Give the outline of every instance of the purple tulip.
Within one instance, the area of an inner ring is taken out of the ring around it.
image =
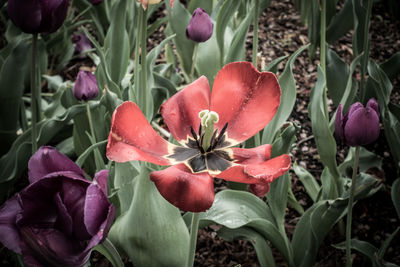
[[[104,170],[97,172],[92,183],[85,179],[83,172],[75,163],[52,147],[41,147],[31,158],[28,164],[30,184],[24,189],[6,202],[0,209],[0,241],[8,248],[15,252],[23,255],[26,266],[82,266],[86,263],[90,256],[91,249],[105,239],[114,218],[115,211],[107,196],[107,183],[108,171]]]
[[[74,53],[79,55],[80,58],[84,58],[85,56],[83,53],[93,48],[92,44],[85,34],[81,33],[79,34],[74,34],[72,38],[72,42],[74,43],[74,47],[75,49]]]
[[[63,23],[66,17],[69,3],[69,0],[8,0],[7,10],[10,18],[15,25],[20,28],[23,32],[35,34],[36,33],[51,33],[56,31]]]
[[[191,40],[197,42],[204,42],[208,40],[212,35],[213,31],[213,24],[208,14],[201,8],[197,8],[193,13],[192,17],[186,29],[186,36]]]
[[[73,88],[73,93],[75,97],[79,100],[87,101],[96,98],[98,95],[99,89],[97,83],[96,77],[89,71],[80,70],[78,74],[75,84]]]
[[[360,102],[354,103],[349,109],[347,113],[343,117],[342,111],[343,107],[340,103],[336,114],[335,123],[335,133],[337,137],[350,146],[355,146],[366,145],[371,143],[375,141],[378,137],[380,132],[379,121],[379,111],[378,104],[375,99],[371,98],[368,102],[365,108]]]

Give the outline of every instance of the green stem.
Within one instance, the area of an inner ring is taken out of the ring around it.
[[[142,18],[140,31],[141,35],[140,37],[141,63],[141,101],[142,107],[141,107],[143,112],[148,119],[149,114],[147,110],[147,63],[146,59],[147,39],[147,10],[143,10],[143,8],[139,8],[141,15],[141,20]]]
[[[258,42],[258,27],[259,9],[259,0],[255,0],[254,17],[253,34],[253,38],[252,57],[252,62],[254,67],[257,68],[257,60]]]
[[[186,267],[192,267],[194,263],[195,254],[198,230],[199,223],[200,213],[193,213],[192,216],[191,228],[190,233],[189,255],[188,255]]]
[[[133,100],[133,94],[136,96],[136,100],[139,100],[139,80],[139,70],[140,60],[139,62],[140,56],[140,34],[141,24],[143,13],[141,10],[143,8],[139,7],[139,15],[137,18],[136,23],[138,26],[136,31],[135,50],[135,56],[134,75],[134,92],[135,93],[131,93],[130,98],[130,100]]]
[[[369,55],[369,31],[370,21],[372,6],[372,0],[368,0],[364,28],[363,52],[364,53],[362,57],[361,65],[362,63],[361,70],[360,93],[360,98],[363,103],[365,100],[365,96],[366,92],[365,83],[366,82],[365,77],[367,71],[367,67]]]
[[[36,63],[37,51],[37,46],[38,34],[33,34],[32,38],[32,42],[31,71],[31,111],[32,117],[31,121],[32,131],[31,138],[32,136],[32,154],[34,154],[37,150],[37,132],[38,98],[38,90],[36,82],[36,69],[37,61]]]
[[[92,122],[91,112],[89,104],[89,102],[86,102],[86,107],[88,120],[90,129],[91,135],[94,141],[96,142],[96,138],[93,126],[93,120]]]
[[[321,67],[323,71],[325,78],[326,76],[326,0],[321,0],[321,15],[320,36],[320,59]],[[323,102],[325,114],[325,116],[329,122],[329,117],[327,99],[327,88],[325,84],[323,95]]]
[[[359,160],[359,152],[360,148],[361,147],[357,146],[355,152],[354,164],[353,167],[352,180],[349,199],[347,211],[347,215],[346,234],[346,256],[347,266],[350,267],[352,266],[351,259],[351,230],[352,216],[352,212],[356,182],[356,178],[358,170]]]
[[[191,83],[192,82],[194,81],[194,75],[195,65],[197,57],[198,51],[198,43],[195,43],[193,52],[192,61],[190,76]]]

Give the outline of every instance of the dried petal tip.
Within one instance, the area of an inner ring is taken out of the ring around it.
[[[87,101],[96,98],[98,95],[99,89],[97,83],[96,77],[89,71],[80,70],[78,74],[75,84],[73,88],[73,93],[75,97],[79,100]]]
[[[213,24],[208,14],[201,8],[197,8],[193,13],[192,17],[186,30],[186,34],[187,38],[193,41],[198,42],[204,42],[208,40],[212,35],[213,31]]]

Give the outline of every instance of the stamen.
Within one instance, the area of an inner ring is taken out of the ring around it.
[[[192,125],[190,128],[191,132],[192,135],[195,140],[197,141],[197,135],[193,129]]]
[[[214,148],[214,144],[216,140],[217,130],[215,130],[211,138],[210,142],[210,146],[207,150],[207,152],[209,152]]]

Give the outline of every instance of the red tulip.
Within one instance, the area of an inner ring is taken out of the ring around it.
[[[207,79],[203,76],[174,95],[161,106],[160,112],[172,135],[183,146],[176,146],[166,141],[154,131],[136,104],[132,102],[124,102],[114,112],[107,147],[107,158],[119,162],[138,160],[145,161],[160,165],[173,165],[165,170],[151,172],[150,177],[163,197],[174,205],[183,210],[195,212],[204,211],[211,207],[214,199],[213,177],[225,179],[225,180],[258,185],[251,187],[258,192],[266,192],[270,183],[289,169],[291,162],[289,155],[285,154],[271,159],[271,145],[264,145],[250,149],[232,147],[251,137],[266,126],[276,113],[280,103],[281,91],[275,75],[269,72],[259,72],[248,62],[236,62],[227,65],[217,74],[211,94]],[[215,129],[210,139],[205,137],[206,131],[203,126],[204,114],[214,115]]]

